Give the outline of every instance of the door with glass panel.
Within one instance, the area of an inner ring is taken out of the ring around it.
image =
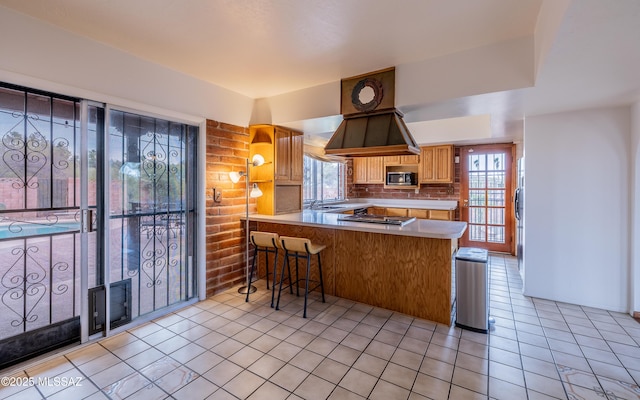
[[[81,120],[93,120],[93,127],[102,123],[97,108],[73,98],[10,85],[1,84],[0,92],[0,368],[79,340],[81,336],[81,302],[82,290],[81,276],[91,269],[94,276],[98,267],[96,221],[96,178],[99,174],[94,156],[98,153],[95,128],[92,132],[83,131]]]
[[[107,253],[109,269],[111,315],[116,327],[135,318],[192,298],[196,295],[194,248],[195,238],[196,142],[198,127],[113,109],[108,112],[109,123],[108,148],[109,190],[108,244]]]
[[[513,165],[512,161],[513,145],[508,144],[485,145],[462,147],[460,151],[461,171],[461,194],[462,198],[461,219],[468,223],[468,227],[460,241],[460,246],[476,247],[498,252],[513,253],[513,207],[511,207]]]

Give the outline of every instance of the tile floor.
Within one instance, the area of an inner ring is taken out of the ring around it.
[[[412,399],[640,399],[640,324],[625,314],[525,297],[521,293],[522,284],[514,258],[491,254],[491,311],[496,320],[494,329],[486,336],[329,296],[324,305],[314,293],[306,320],[301,317],[301,300],[289,295],[282,297],[287,302],[279,312],[270,308],[270,293],[265,290],[263,281],[249,303],[232,290],[118,335],[56,356],[47,361],[14,370],[0,371],[0,376],[49,378],[49,384],[23,387],[0,387],[0,399],[30,399],[197,399]],[[81,385],[65,385],[63,378],[80,380]]]

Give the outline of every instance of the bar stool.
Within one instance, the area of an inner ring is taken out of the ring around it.
[[[276,282],[277,261],[278,257],[278,250],[280,247],[279,235],[277,233],[254,231],[250,232],[250,239],[255,249],[251,268],[250,277],[254,274],[257,257],[259,252],[263,252],[265,254],[266,262],[266,269],[267,291],[269,288],[269,254],[271,253],[275,254],[274,261],[272,288],[271,308],[274,306],[274,297]],[[249,298],[249,293],[247,293],[246,300],[247,302]]]
[[[308,238],[301,238],[282,236],[280,238],[281,248],[285,249],[285,258],[281,272],[278,297],[276,305],[276,310],[278,310],[284,277],[284,268],[286,264],[289,269],[289,288],[291,289],[294,284],[296,287],[296,295],[299,296],[298,261],[299,258],[306,258],[307,263],[306,268],[305,285],[303,318],[306,318],[307,299],[309,290],[310,264],[312,255],[317,255],[318,259],[319,281],[317,285],[310,290],[314,290],[318,287],[321,287],[322,298],[322,302],[325,302],[323,281],[320,252],[327,246],[314,244]],[[289,256],[294,256],[296,260],[296,280],[292,282],[289,261]]]

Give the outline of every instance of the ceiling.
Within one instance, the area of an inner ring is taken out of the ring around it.
[[[84,36],[150,61],[256,99],[280,95],[392,66],[409,64],[532,35],[536,32],[540,10],[546,0],[322,0],[191,0],[187,2],[175,0],[0,0],[1,5],[32,16],[79,35]],[[412,110],[409,123],[422,126],[420,132],[427,132],[432,121],[439,119],[438,130],[447,119],[469,116],[491,116],[476,119],[490,125],[491,137],[519,137],[522,133],[516,122],[529,115],[634,101],[640,93],[640,46],[636,45],[640,34],[640,1],[573,0],[566,12],[552,46],[538,72],[535,87],[443,101],[436,104],[427,104]],[[336,123],[321,119],[317,121],[295,121],[291,124],[314,131],[327,130]]]

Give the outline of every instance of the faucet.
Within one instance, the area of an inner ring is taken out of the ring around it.
[[[310,204],[309,205],[309,209],[313,210],[315,206],[318,202],[318,200],[311,200]]]

